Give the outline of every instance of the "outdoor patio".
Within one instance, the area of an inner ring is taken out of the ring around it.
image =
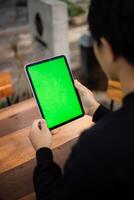
[[[97,100],[102,104],[109,108],[118,109],[121,105],[122,95],[120,85],[114,82],[107,82],[106,78],[99,66],[89,74],[83,66],[81,54],[81,45],[80,41],[83,35],[88,33],[88,26],[86,22],[87,9],[89,5],[89,1],[73,1],[84,10],[84,21],[83,18],[73,19],[77,16],[68,16],[67,14],[66,27],[62,26],[63,30],[55,30],[54,36],[55,35],[65,31],[67,38],[65,36],[65,49],[59,47],[59,43],[57,48],[56,40],[53,42],[58,50],[49,49],[48,57],[46,48],[36,39],[33,26],[34,22],[32,21],[31,10],[36,10],[37,6],[31,8],[27,1],[2,1],[0,3],[0,84],[0,200],[15,200],[19,199],[24,200],[31,200],[35,199],[34,191],[32,183],[32,175],[35,164],[35,152],[28,138],[29,130],[33,120],[40,118],[36,103],[32,96],[31,90],[26,79],[24,71],[24,66],[28,63],[50,57],[56,56],[58,51],[61,51],[61,54],[65,53],[70,56],[70,67],[75,79],[77,79],[87,87],[92,90]],[[93,126],[92,118],[88,116],[84,116],[83,118],[76,120],[53,131],[54,142],[52,148],[56,162],[63,166],[70,152],[72,147],[78,139],[81,132],[90,127]],[[49,40],[45,39],[45,35],[39,38],[49,46]],[[60,27],[64,20],[56,23],[56,27]],[[65,8],[61,3],[61,14]],[[44,3],[44,9],[46,5],[49,7],[56,5],[53,3],[49,6]],[[45,24],[45,30],[49,28],[48,24]],[[113,101],[111,103],[111,99],[115,101],[113,106]],[[39,9],[42,4],[39,4]],[[90,71],[90,66],[88,66]]]

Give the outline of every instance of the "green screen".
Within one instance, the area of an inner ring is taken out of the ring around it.
[[[29,77],[30,77],[33,89],[36,94],[37,100],[40,105],[40,107],[42,111],[43,116],[45,119],[49,128],[51,128],[55,127],[79,117],[83,115],[83,111],[81,106],[72,81],[67,65],[66,61],[64,57],[58,57],[58,58],[46,61],[31,65],[27,67]]]

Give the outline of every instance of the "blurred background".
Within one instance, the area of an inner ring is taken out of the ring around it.
[[[65,54],[67,56],[73,75],[90,89],[93,90],[96,97],[99,101],[107,106],[110,104],[110,100],[107,95],[107,80],[96,59],[93,52],[91,36],[87,24],[87,17],[90,1],[91,0],[13,0],[0,0],[0,108],[2,108],[26,100],[32,96],[29,86],[25,77],[24,68],[25,64],[42,59],[43,59],[61,54]]]
[[[39,113],[31,92],[24,70],[24,66],[29,63],[40,60],[63,54],[67,57],[73,76],[87,87],[92,90],[97,100],[102,104],[111,109],[117,109],[121,104],[122,97],[121,86],[119,82],[108,81],[95,57],[92,46],[93,42],[87,22],[87,16],[89,8],[90,0],[0,0],[0,200],[34,200],[35,196],[32,182],[33,172],[35,165],[35,152],[28,138],[30,128],[34,120],[40,118]],[[73,122],[54,130],[53,138],[54,142],[53,149],[55,161],[63,167],[72,147],[78,139],[79,134],[84,130],[92,126],[92,119],[88,115]]]

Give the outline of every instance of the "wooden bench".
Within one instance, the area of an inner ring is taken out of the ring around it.
[[[24,200],[31,200],[35,199],[34,191],[32,182],[32,178],[33,170],[35,166],[35,152],[28,138],[29,129],[34,119],[40,118],[36,105],[33,99],[28,100],[23,102],[16,105],[11,106],[7,108],[0,110],[0,200],[15,200],[19,199]],[[54,159],[62,168],[71,150],[71,147],[77,142],[78,138],[82,131],[92,126],[93,125],[92,120],[89,116],[84,116],[83,118],[76,120],[53,131],[53,143],[52,148],[54,155]]]
[[[0,99],[5,98],[7,98],[8,105],[10,104],[9,97],[13,95],[13,88],[12,81],[10,73],[6,72],[2,72],[4,73],[0,73]]]
[[[110,80],[108,84],[108,88],[107,93],[109,97],[110,97],[112,101],[111,102],[111,106],[110,106],[113,111],[114,103],[115,102],[120,102],[121,104],[123,97],[123,93],[121,88],[121,84],[119,82],[113,81]]]

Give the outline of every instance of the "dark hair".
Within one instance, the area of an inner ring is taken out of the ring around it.
[[[90,30],[95,41],[97,41],[98,45],[100,45],[100,38],[103,37],[107,39],[111,46],[115,55],[117,56],[121,56],[125,59],[131,64],[134,65],[134,0],[91,0],[90,8],[89,12],[88,19]]]

